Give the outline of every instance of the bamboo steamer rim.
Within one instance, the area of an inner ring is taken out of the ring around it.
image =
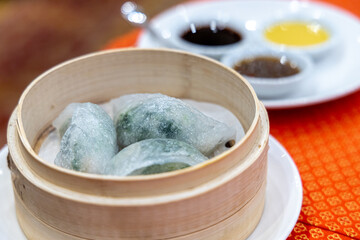
[[[165,179],[172,176],[176,176],[191,172],[219,161],[230,154],[236,149],[241,147],[247,140],[255,129],[260,119],[260,112],[259,105],[260,103],[254,90],[248,81],[236,71],[231,68],[224,65],[218,61],[205,56],[187,52],[181,50],[167,49],[137,48],[126,48],[124,49],[118,49],[101,51],[84,55],[61,63],[43,73],[33,80],[26,88],[20,97],[16,111],[17,118],[16,119],[16,126],[20,140],[30,155],[37,161],[45,166],[62,173],[74,176],[81,178],[88,179],[107,181],[138,182],[156,179]],[[251,124],[244,137],[228,150],[202,163],[186,168],[174,171],[150,175],[132,176],[115,176],[94,174],[74,171],[60,167],[54,164],[51,164],[39,157],[31,146],[26,135],[23,124],[22,119],[23,104],[32,88],[38,84],[44,77],[60,68],[85,59],[102,55],[126,52],[130,52],[132,51],[139,52],[143,51],[150,52],[164,52],[194,57],[200,60],[211,62],[221,68],[223,68],[235,75],[246,85],[254,100],[255,104],[255,115]]]

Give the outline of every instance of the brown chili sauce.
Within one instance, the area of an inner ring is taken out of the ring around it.
[[[289,61],[283,61],[279,58],[276,57],[262,56],[246,59],[245,59],[237,63],[234,67],[235,70],[241,74],[252,77],[267,78],[278,78],[290,76],[294,75],[300,72],[300,69]]]
[[[211,46],[216,46],[232,44],[238,42],[242,40],[242,36],[238,33],[231,29],[226,27],[224,28],[217,26],[214,28],[209,27],[211,26],[202,26],[195,28],[195,31],[190,29],[181,35],[182,39],[195,44]]]

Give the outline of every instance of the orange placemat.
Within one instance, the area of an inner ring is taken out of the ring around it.
[[[302,208],[297,225],[288,239],[348,239],[343,237],[346,236],[360,240],[360,154],[360,92],[342,99],[311,107],[281,111],[269,111],[271,134],[281,142],[293,158],[299,170],[303,184],[304,195]],[[312,226],[317,227],[316,232],[321,233],[314,235],[310,231],[298,232],[300,226]],[[329,237],[328,231],[338,233],[338,238]]]
[[[316,239],[337,240],[360,239],[360,91],[351,95],[335,101],[309,107],[286,110],[275,110],[269,111],[271,134],[283,144],[293,158],[299,170],[303,184],[304,195],[302,209],[296,225],[287,240],[301,240]],[[137,29],[112,41],[106,48],[117,48],[134,46],[140,31]],[[360,17],[360,0],[326,0],[322,1],[342,7]]]

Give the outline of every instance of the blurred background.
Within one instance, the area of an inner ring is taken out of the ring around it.
[[[80,55],[96,51],[101,49],[118,36],[131,31],[132,27],[123,20],[120,15],[120,7],[124,1],[116,0],[63,0],[59,1],[49,0],[0,0],[0,149],[6,142],[6,130],[8,120],[17,103],[22,92],[31,81],[38,75],[57,64]],[[168,1],[164,0],[138,0],[134,2],[143,6],[150,17],[184,0],[177,0]]]

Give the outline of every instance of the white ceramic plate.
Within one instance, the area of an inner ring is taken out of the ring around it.
[[[266,199],[264,212],[259,224],[248,240],[263,240],[272,239],[281,240],[287,238],[294,226],[298,218],[302,203],[302,186],[300,177],[297,169],[291,157],[275,138],[270,137],[270,148],[268,158],[269,159],[267,180]],[[0,152],[0,190],[1,194],[0,201],[0,240],[9,240],[13,239],[22,240],[26,239],[19,226],[16,219],[10,172],[7,167],[7,163],[6,159],[8,150],[5,146]]]
[[[151,24],[155,29],[163,31],[167,27],[169,22],[178,21],[187,16],[195,15],[199,13],[213,15],[235,15],[241,17],[249,34],[254,34],[258,30],[265,20],[293,13],[305,13],[321,20],[322,19],[332,25],[337,31],[341,42],[338,48],[331,54],[316,62],[311,78],[305,83],[294,93],[285,97],[270,99],[261,99],[268,109],[292,108],[316,104],[336,99],[354,92],[360,89],[360,72],[358,69],[358,62],[360,62],[360,22],[356,17],[338,8],[328,5],[306,1],[294,1],[262,0],[252,1],[241,0],[237,1],[200,2],[189,3],[172,8],[162,13],[152,20]],[[167,47],[154,39],[145,31],[139,36],[138,43],[138,47]]]

